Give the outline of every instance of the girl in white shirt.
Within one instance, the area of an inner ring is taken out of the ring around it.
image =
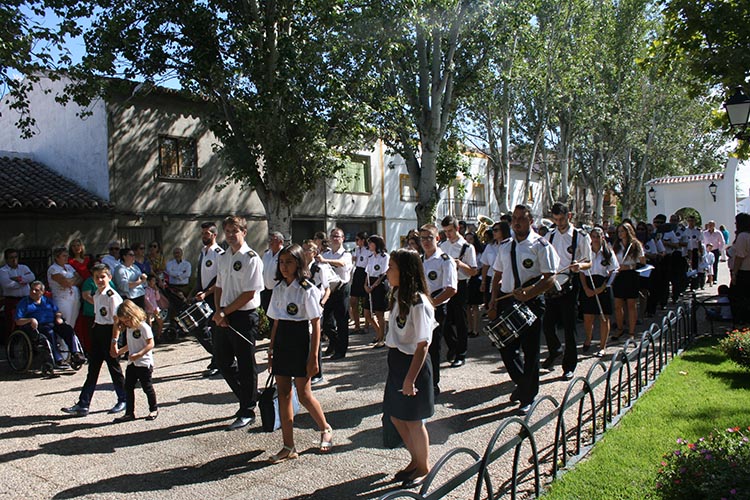
[[[580,272],[579,276],[582,286],[582,292],[580,300],[580,307],[584,317],[584,326],[586,337],[583,347],[585,353],[591,345],[595,317],[600,316],[600,343],[599,350],[595,353],[595,357],[602,357],[606,352],[606,345],[610,329],[610,323],[609,318],[612,312],[612,304],[608,287],[610,276],[618,271],[619,265],[616,257],[610,248],[604,236],[603,230],[599,227],[595,227],[590,231],[592,255],[592,265],[590,269]]]
[[[365,270],[367,277],[364,287],[369,296],[364,305],[365,319],[375,329],[376,336],[373,341],[375,349],[384,347],[385,328],[384,315],[388,306],[387,301],[388,288],[386,282],[386,271],[388,267],[389,256],[386,252],[385,243],[382,237],[378,235],[373,235],[368,238],[368,245],[372,255],[368,258]]]

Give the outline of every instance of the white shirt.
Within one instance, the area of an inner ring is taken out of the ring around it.
[[[382,254],[373,254],[368,258],[366,268],[365,268],[367,276],[371,278],[377,278],[382,275],[386,273],[388,266],[389,260],[389,256],[386,252]]]
[[[218,270],[218,260],[220,256],[224,254],[224,250],[216,242],[212,246],[208,247],[204,246],[201,251],[202,257],[200,260],[200,272],[201,282],[200,286],[204,290],[209,287],[210,282],[217,276]]]
[[[611,254],[608,265],[603,264],[604,258],[601,249],[593,256],[592,265],[590,269],[582,272],[587,275],[608,277],[613,273],[617,272],[619,268],[619,263],[615,254]]]
[[[459,235],[458,239],[452,243],[448,240],[440,243],[439,248],[444,252],[455,259],[459,259],[464,245],[467,245],[466,249],[463,254],[460,260],[470,267],[477,268],[476,251],[473,245],[469,245],[463,237]],[[461,270],[458,270],[458,280],[461,281],[467,280],[471,277]]]
[[[166,265],[166,272],[169,277],[169,281],[170,285],[184,285],[188,284],[192,271],[192,267],[189,261],[183,259],[179,262],[175,259],[170,259]]]
[[[486,265],[489,266],[487,272],[487,278],[494,276],[494,270],[493,265],[497,255],[499,248],[500,242],[494,242],[485,246],[484,252],[482,253],[480,261],[479,261],[482,267]]]
[[[102,325],[113,325],[117,309],[123,300],[119,294],[108,285],[103,291],[98,290],[93,294],[95,317],[95,323]]]
[[[312,261],[308,267],[312,276],[311,279],[313,282],[321,291],[329,288],[329,283],[333,274],[333,270],[329,264],[316,262]],[[317,265],[317,272],[313,273],[313,265]]]
[[[390,313],[388,334],[385,342],[388,347],[395,348],[407,355],[413,355],[419,343],[425,342],[429,345],[432,338],[432,332],[438,325],[434,317],[434,309],[427,296],[419,293],[420,303],[411,305],[409,312],[404,321],[399,320],[399,308],[397,299]]]
[[[366,268],[368,258],[373,254],[368,248],[364,247],[357,247],[354,251],[353,256],[356,268]]]
[[[225,307],[232,303],[242,292],[255,291],[254,297],[237,309],[242,310],[255,309],[260,306],[260,291],[264,289],[263,278],[263,263],[259,256],[245,242],[237,252],[233,253],[230,247],[219,259],[219,267],[216,286],[222,290],[220,307]]]
[[[528,236],[525,240],[519,242],[514,237],[501,244],[497,257],[493,265],[495,272],[502,272],[501,291],[506,294],[512,292],[515,287],[511,256],[512,243],[516,240],[516,260],[520,286],[532,279],[547,273],[555,273],[559,266],[559,257],[554,249],[547,240],[531,229]]]
[[[665,253],[665,248],[661,240],[657,240],[650,238],[644,245],[644,252],[647,258],[654,259],[657,255]]]
[[[102,257],[101,262],[106,265],[110,268],[110,272],[113,274],[116,268],[120,265],[120,261],[116,257],[111,255],[112,254],[108,254]]]
[[[263,278],[265,289],[272,290],[276,284],[276,274],[278,267],[278,259],[281,248],[274,254],[271,249],[267,249],[262,256],[263,268]]]
[[[335,282],[348,283],[350,280],[350,276],[353,266],[353,262],[351,253],[347,252],[342,244],[338,251],[333,251],[332,248],[323,253],[322,258],[329,260],[343,260],[345,266],[339,266],[331,265],[336,277],[330,281]]]
[[[684,234],[687,242],[687,248],[689,251],[699,248],[703,242],[703,234],[702,230],[696,227],[692,228],[692,229],[688,227],[684,230]]]
[[[148,340],[153,338],[153,334],[151,328],[147,322],[141,322],[137,328],[127,328],[126,333],[127,342],[129,354],[139,353],[148,343]],[[153,348],[140,358],[127,364],[133,364],[136,366],[150,368],[154,366],[153,355]]]
[[[6,264],[0,270],[0,284],[3,296],[22,298],[28,296],[30,292],[29,284],[35,280],[35,274],[25,265],[19,263],[15,269]]]
[[[636,266],[640,261],[640,257],[644,256],[643,252],[642,247],[638,247],[633,243],[633,248],[628,249],[628,247],[621,248],[615,252],[618,261],[620,265],[627,266]],[[624,255],[625,251],[628,251],[628,255],[626,258]],[[638,251],[633,252],[634,249]]]
[[[68,264],[61,265],[54,263],[48,268],[47,275],[47,279],[51,293],[56,301],[60,300],[64,300],[75,297],[77,291],[76,287],[63,287],[51,277],[59,274],[68,279],[72,278],[76,273],[73,267]]]
[[[559,269],[568,268],[574,259],[578,263],[585,262],[591,261],[591,241],[590,236],[579,230],[574,256],[572,246],[574,231],[577,231],[570,223],[566,232],[561,232],[558,228],[546,234],[546,238],[554,248],[560,260]]]
[[[284,279],[276,284],[273,290],[267,315],[274,320],[306,321],[321,317],[322,313],[322,309],[320,302],[322,295],[321,291],[309,280],[294,280],[291,284],[287,284]]]
[[[440,295],[435,293],[449,287],[457,291],[457,270],[453,260],[439,248],[437,248],[431,257],[424,257],[423,263],[424,271],[428,289],[431,295]]]

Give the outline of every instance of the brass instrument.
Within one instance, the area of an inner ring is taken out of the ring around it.
[[[478,229],[477,227],[476,233],[480,240],[484,240],[484,235],[488,228],[490,228],[495,224],[494,220],[487,216],[479,215],[477,219],[478,225]]]

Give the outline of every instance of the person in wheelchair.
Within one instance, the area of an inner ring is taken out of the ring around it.
[[[48,339],[56,367],[65,369],[69,367],[58,345],[57,338],[64,340],[71,352],[71,359],[79,363],[85,362],[85,357],[80,350],[80,345],[71,326],[65,323],[61,313],[53,300],[44,296],[45,286],[41,281],[35,280],[30,285],[29,296],[23,299],[17,304],[15,324],[28,332],[38,332]]]

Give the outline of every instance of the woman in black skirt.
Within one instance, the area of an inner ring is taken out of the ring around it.
[[[592,255],[592,265],[590,269],[578,273],[581,282],[580,309],[583,314],[586,339],[583,345],[583,352],[587,352],[591,346],[594,322],[596,316],[600,316],[600,341],[599,350],[595,353],[595,357],[602,357],[606,352],[606,345],[610,329],[610,323],[609,318],[612,313],[612,304],[608,286],[609,279],[612,274],[617,272],[619,265],[604,236],[603,230],[599,227],[595,227],[590,231]]]
[[[376,335],[373,341],[375,349],[385,347],[385,323],[384,316],[388,306],[387,296],[388,290],[386,282],[386,271],[388,267],[389,256],[386,250],[383,238],[378,235],[372,235],[367,239],[369,248],[372,253],[367,262],[366,269],[367,278],[365,282],[364,288],[368,295],[364,304],[365,320],[372,325]]]
[[[282,248],[279,256],[276,277],[277,285],[273,288],[268,314],[274,321],[268,353],[268,369],[275,375],[278,391],[279,409],[284,447],[276,454],[269,457],[270,464],[298,458],[298,454],[294,445],[292,395],[292,379],[296,387],[299,401],[308,411],[320,430],[321,435],[319,452],[328,452],[332,447],[332,430],[319,403],[313,395],[311,389],[311,378],[319,372],[317,355],[320,341],[321,292],[309,279],[309,271],[304,264],[302,248],[296,244]],[[309,329],[312,324],[312,335]]]
[[[353,320],[354,324],[354,333],[357,334],[365,333],[365,330],[361,328],[360,306],[363,300],[367,298],[367,294],[364,289],[366,277],[365,269],[369,258],[372,253],[369,249],[367,244],[368,234],[365,232],[358,232],[355,238],[356,247],[353,253],[353,257],[355,266],[352,278],[350,292],[350,316]],[[368,323],[365,322],[365,328]]]
[[[410,249],[400,249],[391,253],[388,271],[388,279],[393,289],[389,322],[389,335],[386,343],[389,348],[388,357],[388,373],[384,397],[384,413],[390,417],[412,458],[405,468],[395,474],[395,479],[402,482],[404,487],[419,486],[429,471],[429,437],[423,420],[432,416],[434,412],[434,399],[431,361],[427,355],[433,329],[437,326],[434,317],[434,309],[427,291],[422,263],[418,253]]]
[[[642,244],[636,238],[633,226],[628,223],[621,223],[617,228],[617,239],[614,245],[614,251],[620,267],[613,283],[613,292],[615,299],[615,313],[617,324],[617,332],[612,336],[612,340],[618,340],[623,333],[625,309],[627,306],[629,335],[630,341],[635,341],[637,314],[637,307],[640,287],[639,276],[635,268],[640,264],[645,264],[645,256]]]

